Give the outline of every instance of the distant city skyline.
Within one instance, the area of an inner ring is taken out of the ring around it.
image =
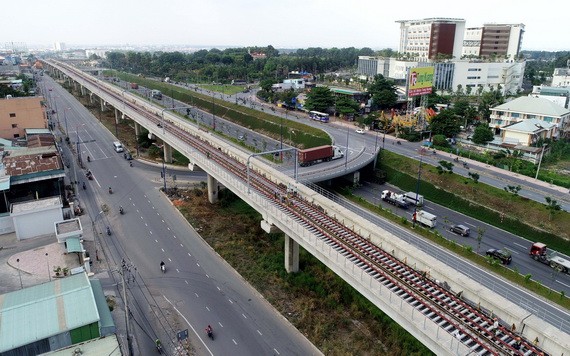
[[[400,25],[395,21],[431,18],[460,18],[466,20],[466,27],[479,27],[486,23],[525,24],[525,31],[521,50],[570,51],[570,44],[565,27],[567,13],[561,10],[568,7],[567,1],[555,0],[543,4],[543,13],[537,13],[536,1],[522,0],[516,3],[484,0],[460,8],[455,1],[437,0],[427,3],[416,0],[408,0],[405,4],[395,3],[385,4],[372,0],[362,0],[353,6],[345,1],[335,0],[285,0],[279,1],[237,0],[173,0],[163,3],[145,0],[127,0],[119,1],[101,0],[95,3],[66,0],[47,2],[32,0],[24,8],[15,1],[2,4],[3,16],[2,46],[11,43],[25,43],[29,49],[36,46],[53,47],[55,42],[64,42],[69,49],[87,44],[91,47],[106,47],[185,46],[193,48],[266,46],[271,45],[276,48],[347,47],[399,50]]]

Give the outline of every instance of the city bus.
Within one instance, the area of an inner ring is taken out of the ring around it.
[[[314,120],[326,123],[329,122],[329,116],[328,114],[316,111],[310,111],[309,114],[310,118]]]

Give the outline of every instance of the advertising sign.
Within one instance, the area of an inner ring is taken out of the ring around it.
[[[418,68],[410,68],[409,72],[408,85],[408,97],[430,94],[432,90],[434,71],[434,67],[420,67]]]

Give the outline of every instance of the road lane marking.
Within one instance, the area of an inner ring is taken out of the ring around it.
[[[280,354],[277,349],[274,348],[273,350],[275,351],[277,355],[281,355]]]
[[[209,307],[207,305],[206,308],[208,311],[211,311]]]
[[[217,286],[216,288],[220,291],[221,291],[220,287]]]
[[[173,308],[184,320],[190,327],[193,331],[195,334],[200,340],[211,356],[215,356],[205,343],[204,341],[193,326],[181,312],[163,295],[163,297]]]
[[[150,229],[149,233],[152,235],[153,233]]]
[[[196,293],[194,293],[197,298],[199,298],[199,295]]]
[[[558,280],[555,281],[557,282],[569,288],[570,288],[570,285],[564,283]]]
[[[155,242],[158,243],[157,239],[155,239]]]
[[[172,261],[169,257],[168,260],[169,262],[173,262]]]
[[[256,330],[260,336],[263,335],[260,331],[261,330]]]
[[[242,315],[246,320],[247,318],[247,316],[246,315],[242,313]]]
[[[525,249],[526,251],[527,247],[527,246],[522,245],[515,242],[512,243],[520,247]]]
[[[228,299],[231,304],[233,304],[233,301],[230,299]]]
[[[235,339],[232,339],[232,341],[233,341],[235,345],[237,345],[237,341],[236,343]]]
[[[205,275],[207,276],[205,277],[210,278],[208,274]]]
[[[185,282],[186,284],[190,284],[189,283],[186,279]]]
[[[170,228],[168,227],[167,226],[167,230],[170,231]]]
[[[197,266],[200,267],[199,263],[196,263]]]
[[[180,272],[178,268],[176,269],[177,273],[181,273]]]
[[[166,223],[165,222],[162,218],[162,221],[161,219],[162,223]]]
[[[166,251],[162,248],[161,247],[162,252],[164,252]]]
[[[190,258],[192,256],[189,252],[188,255]]]
[[[174,235],[172,236],[176,239],[177,238],[176,235]]]
[[[181,247],[183,247],[183,244],[180,244]]]
[[[219,326],[223,328],[223,326],[221,322],[218,322],[218,324],[221,325]]]

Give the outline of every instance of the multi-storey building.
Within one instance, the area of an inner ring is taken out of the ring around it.
[[[555,87],[570,87],[570,68],[555,68],[553,75],[552,86]]]
[[[465,28],[465,20],[456,18],[428,18],[419,20],[401,20],[396,22],[400,23],[400,35],[399,52],[407,55],[409,59],[416,61],[423,62],[436,59],[442,55],[448,58],[460,58]]]
[[[42,106],[43,97],[23,97],[4,99],[0,99],[0,137],[7,139],[23,138],[25,135],[25,129],[31,129],[47,128],[47,119],[44,107]]]
[[[462,57],[481,57],[485,58],[500,57],[511,59],[518,58],[521,47],[525,27],[524,24],[484,24],[483,27],[469,28],[466,29],[462,47]]]

